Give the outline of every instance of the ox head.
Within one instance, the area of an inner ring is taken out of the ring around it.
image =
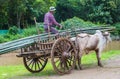
[[[109,32],[105,32],[103,33],[102,33],[105,38],[106,38],[107,42],[108,43],[112,41],[111,36],[110,38],[110,33]]]
[[[96,30],[96,33],[101,34],[103,33],[99,30]]]

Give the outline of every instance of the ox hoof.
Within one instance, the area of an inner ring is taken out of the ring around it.
[[[74,69],[78,70],[82,70],[82,67],[78,66],[75,66]]]
[[[99,67],[103,67],[103,65],[102,64],[98,64]]]
[[[84,69],[80,66],[78,66],[79,71],[80,70],[82,70]]]
[[[81,67],[78,68],[81,70],[83,70],[83,68]]]
[[[78,68],[76,64],[74,68],[75,69],[77,70]]]

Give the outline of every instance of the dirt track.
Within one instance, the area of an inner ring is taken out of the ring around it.
[[[61,75],[63,76],[58,75],[44,76],[40,77],[32,76],[34,77],[29,76],[29,77],[24,76],[20,76],[16,78],[11,78],[14,79],[120,79],[120,56],[116,56],[118,57],[115,57],[111,59],[107,60],[103,62],[104,66],[103,68],[97,66],[96,63],[92,63],[88,68],[87,66],[89,65],[83,65],[83,70],[74,70],[69,74]],[[11,53],[10,54],[6,54],[1,56],[0,59],[0,63],[1,61],[0,65],[8,65],[14,63],[18,64],[22,63],[21,59],[17,59],[19,58],[15,57],[15,54]],[[11,62],[9,63],[5,64],[7,63],[5,62]],[[16,62],[16,60],[18,61],[20,62]],[[6,59],[7,57],[7,61]],[[4,59],[4,63],[3,61]]]
[[[104,67],[102,68],[97,66],[96,63],[91,65],[88,67],[87,66],[89,65],[84,65],[83,68],[83,70],[74,70],[69,74],[61,75],[63,76],[57,75],[48,76],[40,77],[35,77],[37,76],[31,77],[22,77],[19,79],[120,79],[120,56],[104,61]]]
[[[66,74],[61,76],[59,75],[46,76],[42,77],[34,77],[36,76],[32,77],[22,77],[19,79],[120,79],[120,56],[116,57],[115,58],[104,61],[104,67],[102,68],[97,66],[95,62],[95,64],[88,67],[85,67],[85,65],[83,70],[74,70],[70,73],[72,74]]]

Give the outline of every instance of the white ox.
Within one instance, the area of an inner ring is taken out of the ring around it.
[[[85,33],[78,34],[77,37],[72,39],[72,40],[75,39],[76,48],[78,49],[78,58],[77,56],[78,62],[78,66],[81,70],[82,69],[81,64],[81,58],[84,53],[88,54],[90,52],[88,51],[94,50],[96,53],[97,58],[98,62],[98,66],[102,67],[101,60],[101,53],[105,47],[107,43],[111,41],[110,34],[109,32],[104,32],[103,34],[100,30],[96,30],[96,33],[94,35],[90,35]]]

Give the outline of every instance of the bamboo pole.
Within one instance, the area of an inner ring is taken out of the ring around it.
[[[36,26],[36,30],[37,30],[39,36],[40,33],[37,21],[36,22],[36,17],[34,17],[34,21]]]

